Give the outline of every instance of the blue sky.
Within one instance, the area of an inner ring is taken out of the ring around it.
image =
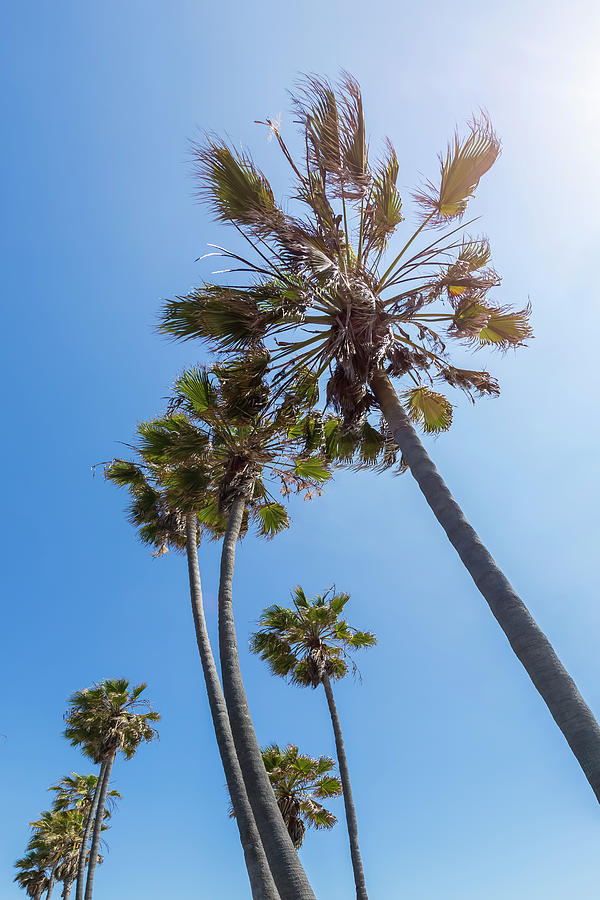
[[[4,253],[3,405],[4,613],[0,718],[1,794],[0,899],[18,898],[11,867],[28,839],[27,823],[49,802],[45,787],[86,763],[60,736],[69,693],[107,676],[144,680],[162,718],[160,741],[115,766],[114,785],[124,794],[109,835],[110,852],[96,879],[97,900],[157,900],[166,896],[241,897],[249,895],[210,725],[194,640],[182,558],[151,559],[123,518],[124,496],[90,472],[91,465],[118,454],[139,420],[159,412],[173,379],[183,366],[204,359],[200,346],[165,343],[153,330],[161,298],[183,292],[209,274],[211,262],[195,263],[210,241],[226,235],[194,201],[187,141],[208,128],[250,146],[281,192],[287,183],[275,147],[254,120],[282,113],[282,126],[292,132],[287,93],[301,70],[331,75],[346,67],[362,82],[372,146],[388,134],[398,149],[402,194],[437,172],[436,156],[459,123],[486,107],[504,143],[504,154],[482,184],[473,208],[490,238],[504,302],[533,301],[535,340],[517,354],[479,357],[501,379],[502,397],[472,406],[458,397],[451,433],[426,442],[455,495],[553,643],[590,705],[600,715],[597,582],[598,508],[597,333],[600,323],[594,264],[599,239],[597,157],[600,120],[599,12],[593,3],[515,2],[497,4],[427,2],[404,9],[391,2],[212,4],[128,0],[90,4],[43,1],[4,7],[2,26]],[[315,502],[292,504],[293,529],[268,545],[249,537],[240,548],[235,597],[241,647],[264,605],[284,601],[297,582],[312,594],[334,583],[352,594],[348,618],[378,635],[379,645],[360,659],[363,682],[339,685],[338,697],[350,761],[368,884],[372,898],[424,900],[559,900],[600,895],[598,805],[561,736],[410,478],[344,473]],[[334,752],[323,697],[278,683],[244,650],[242,664],[260,742],[298,742],[306,753]],[[328,834],[309,834],[301,854],[319,898],[347,900],[353,888],[343,823]],[[215,627],[217,547],[200,550],[209,625]]]

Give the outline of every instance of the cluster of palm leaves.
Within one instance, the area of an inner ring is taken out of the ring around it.
[[[360,87],[346,74],[336,86],[315,76],[304,79],[292,96],[301,141],[294,144],[273,119],[264,122],[289,168],[292,186],[288,203],[278,202],[267,178],[248,154],[215,137],[193,146],[199,192],[218,220],[235,228],[235,250],[214,245],[210,254],[228,260],[220,278],[165,303],[159,329],[174,340],[201,340],[213,355],[210,365],[189,367],[176,381],[167,405],[158,417],[138,424],[133,459],[113,459],[105,468],[107,478],[130,492],[129,519],[158,557],[170,550],[186,552],[194,626],[214,729],[254,899],[314,900],[314,893],[297,852],[308,825],[329,829],[336,820],[320,801],[342,791],[357,898],[368,897],[346,753],[332,683],[354,670],[353,652],[376,643],[372,633],[355,629],[343,617],[348,595],[334,589],[310,599],[296,587],[290,608],[273,605],[264,611],[250,648],[267,662],[272,672],[300,686],[323,687],[331,718],[340,777],[335,776],[333,759],[302,755],[296,745],[259,747],[240,670],[234,612],[233,581],[237,544],[251,528],[268,540],[291,524],[287,503],[295,495],[316,498],[336,467],[400,472],[409,470],[569,744],[597,796],[600,800],[600,728],[548,641],[463,514],[415,432],[436,433],[450,429],[453,408],[446,389],[459,388],[471,398],[499,395],[499,384],[487,370],[456,366],[449,351],[452,345],[469,350],[521,348],[531,336],[529,305],[514,309],[496,298],[499,281],[486,237],[471,233],[464,217],[478,185],[500,154],[500,143],[486,115],[471,120],[464,135],[456,134],[439,160],[439,175],[412,193],[416,222],[399,241],[397,235],[405,225],[405,209],[397,184],[401,164],[389,140],[372,161]],[[222,541],[218,603],[218,671],[203,609],[198,547],[202,538]],[[87,719],[79,698],[68,727],[107,777],[115,751],[144,738],[143,732],[116,730],[100,741],[83,738]],[[95,865],[102,819],[96,818],[89,869]]]
[[[30,823],[33,830],[26,855],[15,864],[18,871],[15,880],[34,900],[39,900],[45,891],[47,900],[51,897],[55,883],[63,883],[62,898],[67,900],[76,884],[76,900],[92,900],[96,864],[104,862],[100,852],[103,832],[108,828],[106,820],[110,819],[115,801],[122,795],[109,787],[111,770],[117,751],[127,760],[133,757],[141,743],[150,741],[157,735],[153,725],[160,717],[141,696],[147,686],[141,683],[131,689],[127,679],[109,679],[71,695],[69,709],[65,715],[66,724],[65,735],[72,745],[82,750],[84,756],[100,767],[98,774],[81,775],[73,772],[48,789],[56,794],[51,810],[43,812],[38,819]]]

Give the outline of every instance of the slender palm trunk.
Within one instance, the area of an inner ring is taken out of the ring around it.
[[[88,846],[96,813],[106,766],[105,760],[101,765],[91,805],[87,817],[83,834],[79,853],[76,889],[76,900],[84,900],[84,879]]]
[[[105,769],[102,781],[94,824],[88,867],[85,895],[85,900],[92,900],[94,876],[98,857],[105,806],[111,771],[114,761],[116,753],[114,748],[106,761]]]
[[[55,863],[52,868],[48,887],[46,896],[46,900],[50,900],[53,890],[55,882],[55,873],[58,863]]]
[[[70,895],[73,882],[73,880],[66,880],[64,883],[62,895],[62,900],[69,900]]]
[[[387,376],[381,370],[373,377],[371,386],[383,414],[403,456],[427,501],[504,632],[567,741],[600,803],[600,727],[548,640],[464,516],[420,441]]]
[[[350,848],[356,891],[357,900],[368,900],[363,867],[359,848],[357,819],[353,799],[348,766],[341,727],[330,680],[328,674],[323,674],[322,681],[326,696],[333,727],[337,755],[342,786]]]
[[[267,857],[281,900],[316,900],[286,828],[267,774],[256,737],[241,676],[233,612],[232,591],[236,545],[246,504],[243,499],[236,499],[231,507],[222,549],[219,590],[219,640],[223,687],[236,750],[247,792]]]
[[[240,836],[254,900],[280,900],[276,889],[249,802],[234,744],[226,705],[215,663],[205,618],[197,551],[196,520],[194,515],[188,514],[186,518],[186,544],[191,601],[198,648],[200,655],[216,739]]]

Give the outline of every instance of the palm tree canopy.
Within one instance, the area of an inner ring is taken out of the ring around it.
[[[160,714],[151,710],[149,702],[140,698],[147,685],[142,683],[130,689],[128,679],[109,679],[73,694],[69,701],[71,705],[65,716],[67,724],[64,734],[73,746],[78,746],[98,764],[115,751],[121,751],[126,759],[131,759],[141,743],[153,740],[158,735],[152,724],[160,720]]]
[[[91,807],[98,780],[98,776],[94,774],[83,775],[73,772],[54,785],[47,789],[56,793],[53,805],[54,810],[66,810],[73,809],[81,812],[85,816]],[[116,790],[110,790],[107,794],[112,807],[117,799],[121,799],[121,794]],[[105,811],[105,818],[109,818],[112,812],[108,807]]]
[[[296,849],[302,844],[306,825],[319,829],[330,829],[336,824],[337,818],[319,802],[323,799],[340,796],[342,792],[341,782],[335,773],[334,760],[326,756],[315,758],[299,753],[298,747],[291,744],[281,750],[277,744],[272,744],[262,750],[263,761],[285,822]]]
[[[202,338],[220,353],[256,352],[268,345],[281,379],[291,378],[300,366],[317,377],[327,372],[327,400],[342,413],[345,425],[360,434],[375,403],[369,384],[376,370],[407,381],[402,396],[411,419],[432,433],[450,427],[453,407],[436,386],[462,388],[470,397],[499,394],[498,382],[487,372],[454,367],[446,347],[451,339],[474,349],[489,346],[503,350],[520,346],[531,336],[529,305],[517,311],[489,297],[501,280],[490,264],[490,248],[486,237],[471,236],[460,223],[482,176],[490,169],[500,153],[500,143],[486,114],[470,121],[465,137],[457,133],[440,159],[440,176],[413,193],[419,222],[387,264],[383,262],[390,240],[404,221],[404,208],[396,185],[400,163],[389,140],[375,163],[370,160],[361,92],[355,80],[345,73],[336,88],[323,78],[307,77],[292,96],[301,131],[302,161],[294,159],[275,121],[265,121],[291,168],[294,202],[299,204],[297,215],[283,210],[264,175],[247,155],[214,138],[194,148],[199,191],[219,220],[233,224],[253,247],[252,259],[217,247],[233,264],[228,271],[250,273],[252,284],[224,286],[210,283],[166,303],[161,319],[161,331],[179,339]]]
[[[33,898],[40,897],[42,893],[48,889],[49,883],[49,879],[46,873],[47,863],[47,855],[38,849],[34,849],[29,851],[26,856],[20,859],[15,863],[15,867],[18,871],[13,880],[22,888],[25,890],[28,896]]]
[[[257,354],[253,359],[216,366],[209,370],[199,367],[185,371],[176,383],[168,415],[138,425],[138,461],[114,460],[105,468],[106,478],[130,490],[129,520],[138,528],[142,540],[155,546],[159,554],[170,548],[181,549],[185,546],[185,513],[194,512],[201,530],[212,538],[223,537],[227,511],[234,498],[243,496],[247,505],[242,535],[252,520],[260,536],[269,538],[290,525],[287,510],[273,495],[274,484],[284,496],[301,492],[307,499],[319,493],[322,485],[330,476],[326,457],[332,457],[336,422],[311,413],[311,406],[317,396],[314,381],[301,374],[294,383],[294,394],[270,391],[267,385],[268,354]]]
[[[292,592],[293,609],[273,605],[264,610],[259,619],[260,630],[251,635],[250,649],[266,661],[274,674],[289,678],[293,683],[315,687],[319,685],[325,675],[333,679],[340,679],[347,674],[352,651],[375,645],[376,639],[373,633],[354,629],[341,615],[349,598],[348,593],[336,592],[333,588],[324,594],[308,599],[299,585]]]

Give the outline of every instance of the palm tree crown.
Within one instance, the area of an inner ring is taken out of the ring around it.
[[[328,371],[327,399],[342,412],[346,424],[359,431],[375,401],[369,385],[376,370],[410,381],[403,397],[410,416],[430,432],[451,426],[452,404],[431,386],[435,383],[461,388],[469,394],[499,394],[498,384],[489,373],[458,368],[451,363],[446,347],[450,338],[472,347],[516,348],[530,336],[529,307],[514,311],[487,296],[501,281],[491,266],[488,239],[462,234],[460,222],[480,180],[499,156],[500,143],[486,115],[470,123],[466,137],[455,136],[441,160],[439,182],[429,182],[413,195],[420,220],[386,268],[382,262],[390,240],[404,219],[402,202],[396,186],[400,163],[389,140],[377,162],[370,163],[360,86],[349,76],[344,75],[336,91],[325,79],[307,78],[292,97],[302,133],[302,161],[294,160],[276,122],[266,121],[291,168],[299,215],[288,214],[277,204],[267,179],[248,156],[215,139],[194,148],[200,192],[218,219],[234,224],[256,251],[252,259],[217,248],[239,266],[231,271],[250,272],[255,283],[242,286],[205,285],[166,304],[161,330],[178,338],[203,337],[219,352],[255,351],[268,341],[278,365],[288,377],[301,366],[318,375]],[[426,240],[417,251],[414,242],[429,230],[446,226],[446,232]]]
[[[335,765],[332,758],[325,756],[315,758],[299,753],[297,746],[291,744],[281,750],[276,743],[262,749],[263,760],[281,812],[295,849],[299,849],[303,842],[307,825],[316,829],[330,829],[336,824],[337,818],[319,802],[321,799],[340,796],[342,792],[341,782],[334,773]]]
[[[292,592],[293,610],[275,605],[264,610],[259,619],[260,630],[252,635],[250,643],[251,650],[267,662],[273,673],[290,679],[293,683],[315,687],[322,683],[324,675],[332,679],[339,679],[347,675],[349,664],[354,667],[349,654],[356,649],[373,646],[376,642],[375,634],[351,627],[346,620],[340,617],[350,595],[332,590],[309,600],[300,586]]]
[[[126,759],[131,759],[141,743],[153,740],[157,733],[152,724],[160,719],[160,714],[151,710],[148,702],[140,698],[147,685],[143,683],[135,686],[129,692],[129,682],[125,679],[108,679],[100,683],[73,694],[70,699],[71,708],[66,715],[65,735],[72,745],[82,747],[85,753],[99,763],[115,751],[121,751]]]

